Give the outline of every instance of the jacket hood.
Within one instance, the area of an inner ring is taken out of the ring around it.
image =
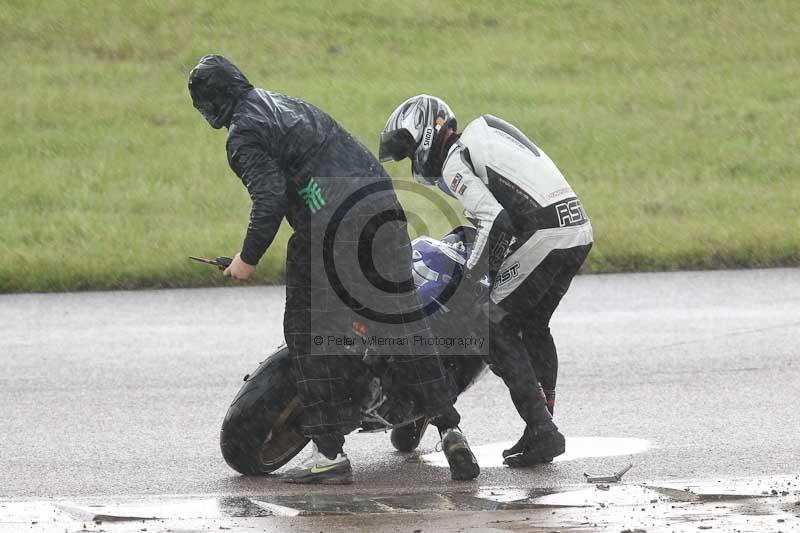
[[[225,57],[218,55],[205,55],[190,72],[188,80],[188,87],[194,106],[206,119],[213,128],[229,127],[234,110],[240,98],[246,93],[254,88],[244,74],[231,62]]]

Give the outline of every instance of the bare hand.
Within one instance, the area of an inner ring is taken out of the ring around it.
[[[223,275],[241,281],[246,281],[255,270],[256,267],[245,262],[241,258],[238,252],[233,259],[231,265],[224,271]]]

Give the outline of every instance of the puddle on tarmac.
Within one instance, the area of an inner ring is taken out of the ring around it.
[[[651,447],[650,442],[644,439],[632,438],[580,437],[566,438],[566,452],[553,460],[559,462],[592,457],[606,457],[639,454],[644,452]],[[472,450],[482,468],[503,467],[502,451],[512,446],[514,442],[509,441],[476,446]],[[422,460],[432,465],[445,468],[450,468],[443,452],[436,452],[421,456]]]
[[[26,523],[37,522],[41,520],[45,516],[48,520],[59,521],[68,520],[70,516],[49,502],[43,501],[17,502],[4,501],[0,503],[0,524],[12,522]]]
[[[55,505],[61,510],[76,519],[94,521],[136,521],[157,519],[167,517],[175,519],[185,519],[201,517],[208,518],[219,518],[231,514],[231,510],[223,508],[226,498],[198,498],[164,502],[154,502],[150,501],[134,502],[118,505],[77,505],[69,503],[60,503]]]
[[[314,517],[348,520],[368,520],[360,517],[393,514],[417,515],[411,511],[443,512],[455,511],[479,513],[487,511],[524,511],[520,524],[530,519],[542,528],[585,531],[588,523],[597,529],[622,530],[633,524],[647,524],[646,530],[696,531],[700,523],[703,529],[753,531],[774,530],[777,524],[783,531],[798,526],[798,477],[779,477],[760,480],[694,480],[663,482],[656,484],[612,484],[604,490],[592,485],[583,484],[555,491],[541,488],[485,487],[463,492],[396,494],[354,494],[346,492],[307,492],[299,494],[265,494],[257,497],[233,496],[216,498],[190,497],[143,499],[109,505],[63,502],[0,502],[0,531],[17,533],[19,525],[49,524],[46,530],[75,528],[92,520],[102,520],[106,531],[134,532],[149,528],[142,518],[158,518],[160,529],[188,529],[195,520],[198,526],[219,525],[230,519],[245,520],[256,529],[267,527],[264,519],[283,517],[310,520]],[[483,515],[488,524],[507,519],[500,515]],[[286,527],[295,528],[298,522],[291,522]]]
[[[635,485],[621,485],[613,484],[606,490],[599,490],[594,484],[583,489],[552,493],[531,499],[530,503],[541,506],[572,507],[605,506],[609,505],[630,506],[654,503],[660,496],[650,489]],[[666,500],[666,496],[659,499]]]

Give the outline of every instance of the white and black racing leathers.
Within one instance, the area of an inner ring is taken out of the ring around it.
[[[535,384],[541,381],[551,411],[555,392],[557,369],[557,355],[549,328],[550,318],[590,250],[593,240],[592,226],[580,200],[552,160],[517,128],[505,121],[490,114],[472,120],[449,149],[442,166],[442,182],[464,207],[466,216],[477,226],[477,237],[467,263],[467,279],[478,279],[486,273],[491,274],[494,284],[490,296],[494,310],[489,317],[503,327],[493,328],[493,343],[503,354],[491,357],[492,369],[506,381],[518,410],[533,431],[547,431],[555,427],[542,410],[541,392]],[[520,332],[527,358],[518,350]]]

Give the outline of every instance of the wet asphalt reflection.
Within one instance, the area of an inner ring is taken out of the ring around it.
[[[477,483],[452,483],[435,449],[438,441],[431,430],[414,454],[395,453],[385,433],[352,435],[345,446],[354,466],[356,484],[346,490],[295,488],[281,483],[273,476],[246,479],[229,469],[220,456],[217,434],[227,406],[247,373],[281,341],[283,287],[59,294],[0,295],[0,436],[0,510],[41,502],[91,502],[93,506],[139,498],[205,497],[217,503],[228,497],[249,509],[275,514],[244,498],[297,509],[294,497],[314,495],[308,509],[329,506],[331,494],[344,494],[394,508],[424,504],[459,509],[466,495],[498,505],[485,491],[522,491],[527,499],[543,490],[553,494],[584,484],[583,473],[608,474],[631,462],[635,467],[624,476],[625,486],[685,480],[713,483],[735,479],[769,480],[796,473],[800,442],[798,339],[800,335],[800,268],[744,271],[579,276],[553,319],[552,330],[559,348],[560,366],[556,421],[569,440],[567,456],[549,465],[519,471],[500,466],[500,449],[520,436],[523,427],[501,382],[490,373],[458,400],[463,428],[484,467]],[[421,498],[404,504],[379,499],[411,493]]]

